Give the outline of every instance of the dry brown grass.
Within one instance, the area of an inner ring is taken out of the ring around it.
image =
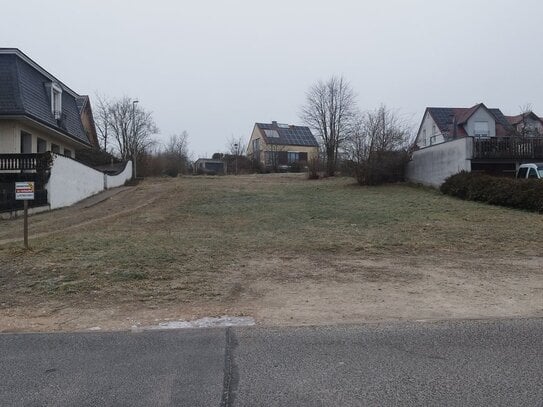
[[[462,201],[442,195],[436,191],[404,185],[365,188],[356,186],[351,179],[331,179],[312,181],[293,175],[257,175],[233,177],[188,177],[166,180],[148,180],[134,190],[86,210],[73,208],[31,217],[32,233],[45,233],[71,226],[70,230],[31,240],[32,251],[26,252],[16,243],[0,245],[2,268],[0,275],[1,309],[7,312],[24,308],[56,306],[61,308],[156,307],[210,305],[231,306],[244,302],[250,310],[273,288],[304,284],[378,284],[409,285],[425,278],[427,269],[433,265],[472,274],[488,282],[502,278],[507,272],[518,273],[518,278],[540,278],[543,217],[535,214]],[[0,222],[0,240],[17,236],[20,220]],[[152,203],[134,211],[129,210],[144,202]],[[73,226],[85,221],[84,227]]]

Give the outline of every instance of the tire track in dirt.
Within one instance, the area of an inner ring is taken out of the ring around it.
[[[151,190],[145,191],[135,189],[133,192],[145,192],[147,196],[150,192],[154,197],[145,201],[144,203],[105,215],[98,217],[94,217],[90,219],[53,230],[45,232],[39,232],[31,235],[30,239],[37,239],[50,236],[72,230],[77,229],[101,222],[103,221],[121,217],[144,208],[154,203],[160,199],[160,195],[154,194],[154,187]],[[83,206],[80,208],[69,207],[65,209],[72,210],[67,213],[64,220],[69,219],[74,217],[73,210],[80,211],[89,208],[98,208],[112,198],[108,198],[91,206]],[[0,246],[23,241],[23,237],[17,237],[13,238],[8,238],[0,239]],[[45,222],[45,225],[41,225],[42,228],[54,222],[59,219],[52,218],[52,219]],[[49,214],[53,212],[48,212]]]
[[[36,234],[30,237],[33,239],[36,239],[46,237],[63,232],[75,229],[95,223],[113,218],[120,217],[124,215],[135,211],[143,208],[155,202],[157,198],[151,200],[135,207],[131,208],[102,217],[93,219],[76,224],[60,229],[48,232],[44,232]],[[23,238],[13,238],[9,239],[0,240],[0,246],[11,243],[23,241]]]

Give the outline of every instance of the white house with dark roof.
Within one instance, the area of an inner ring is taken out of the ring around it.
[[[416,149],[408,166],[407,177],[410,181],[433,186],[440,186],[446,178],[461,171],[485,172],[497,175],[512,176],[521,163],[543,159],[543,124],[540,118],[531,112],[518,116],[505,116],[500,109],[486,107],[482,102],[468,108],[440,107],[430,107],[426,108],[415,142]]]
[[[90,108],[88,97],[79,95],[46,71],[18,49],[0,48],[0,154],[35,153],[50,151],[75,158],[75,150],[92,147],[97,140],[91,137],[96,134],[93,121],[89,120],[83,124],[82,113],[86,116]]]
[[[309,128],[305,126],[301,126],[282,124],[275,121],[271,123],[255,123],[247,148],[247,156],[251,159],[257,160],[264,166],[268,168],[276,169],[280,167],[287,167],[295,163],[305,164],[310,160],[318,157],[318,152],[319,146],[317,141]]]
[[[78,94],[19,50],[14,48],[0,48],[0,212],[17,209],[22,203],[14,201],[14,182],[19,181],[34,181],[36,190],[35,199],[30,206],[47,206],[52,209],[69,205],[105,189],[121,185],[131,177],[131,164],[117,174],[105,173],[76,161],[76,151],[98,147],[96,132],[89,97]]]
[[[508,136],[513,130],[507,119],[499,109],[490,109],[481,103],[469,108],[459,108],[427,107],[418,132],[416,142],[417,147],[422,148],[467,136],[483,138]]]

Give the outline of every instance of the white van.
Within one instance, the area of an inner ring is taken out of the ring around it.
[[[538,179],[543,179],[543,163],[530,163],[528,164],[524,164],[520,165],[518,169],[516,174],[516,178],[523,179],[533,178]]]

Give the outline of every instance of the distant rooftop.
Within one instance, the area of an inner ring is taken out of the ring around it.
[[[271,123],[256,123],[256,127],[260,130],[263,137],[267,144],[304,146],[313,147],[318,147],[318,143],[311,131],[307,126],[300,126],[278,123],[274,121]]]

